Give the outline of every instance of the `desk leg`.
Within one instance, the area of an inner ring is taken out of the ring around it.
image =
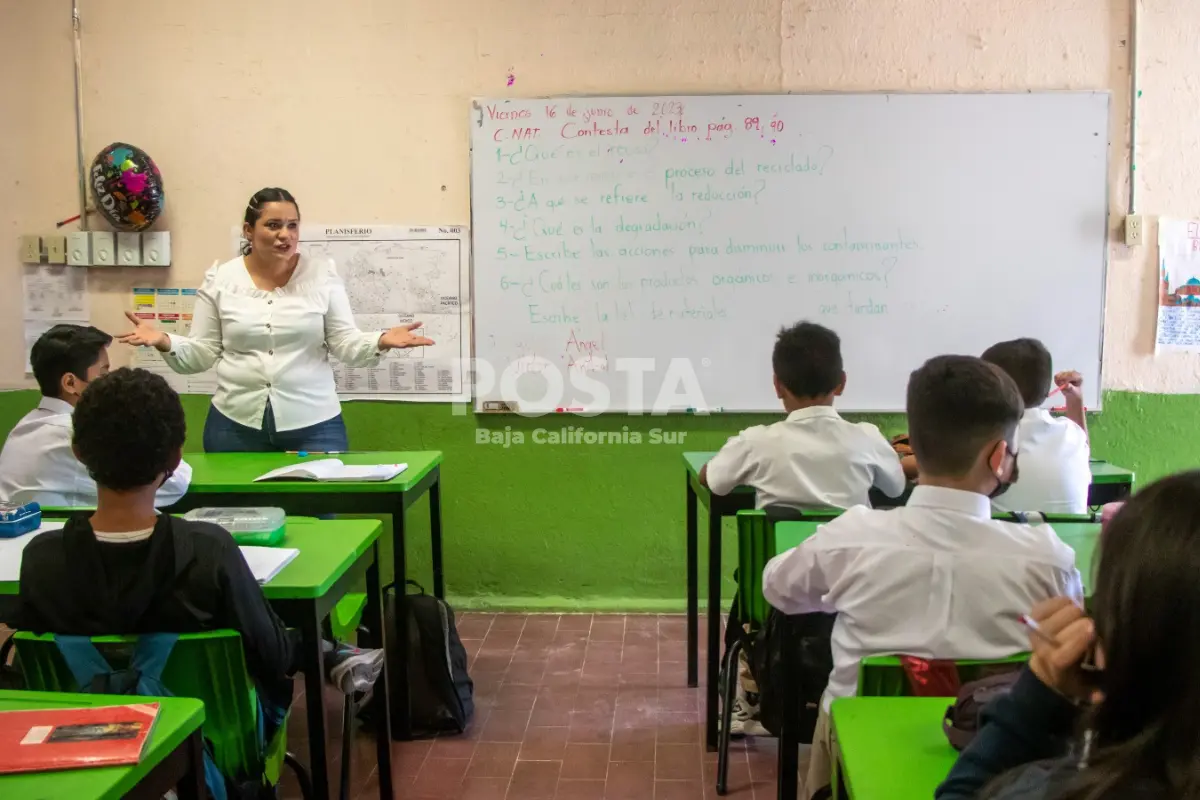
[[[797,787],[799,775],[799,740],[800,704],[796,683],[785,681],[779,688],[782,714],[777,761],[777,800],[797,800]],[[783,675],[798,675],[798,650],[799,640],[795,618],[784,618],[780,629],[783,634]]]
[[[698,685],[698,540],[697,497],[689,476],[685,475],[687,479],[686,491],[687,600],[687,686],[693,688]]]
[[[396,637],[395,650],[400,663],[397,672],[404,678],[388,689],[396,694],[393,708],[400,709],[401,713],[391,720],[392,728],[392,738],[397,741],[411,740],[411,729],[410,688],[408,680],[409,642],[407,632],[406,580],[407,576],[405,515],[403,498],[398,497],[393,514],[393,558],[395,598],[394,607],[398,630],[392,632]]]
[[[372,716],[376,721],[376,736],[379,779],[379,791],[381,800],[390,800],[394,797],[393,788],[389,680],[389,665],[385,665],[376,683],[373,701],[376,710]],[[379,572],[379,547],[377,542],[372,546],[373,558],[366,575],[367,585],[367,604],[364,614],[368,630],[379,632],[375,645],[387,652],[387,641],[389,632],[385,629],[381,584]]]
[[[722,518],[710,508],[708,516],[708,602],[707,606],[708,626],[708,650],[706,654],[707,682],[705,688],[706,742],[707,750],[713,753],[717,748],[719,663],[721,648],[721,526]],[[728,679],[736,681],[737,669],[735,664]]]
[[[178,784],[177,793],[179,800],[204,800],[208,797],[205,775],[203,757],[203,743],[200,729],[191,734],[182,746],[186,750],[188,769]]]
[[[329,800],[328,744],[324,698],[324,683],[321,621],[314,611],[304,614],[301,626],[301,645],[300,668],[303,672],[306,704],[309,744],[309,764],[314,790],[314,796],[320,800]]]
[[[432,571],[433,571],[433,591],[435,596],[443,600],[445,595],[444,588],[441,514],[440,501],[440,473],[437,479],[431,484],[428,490],[430,521]]]

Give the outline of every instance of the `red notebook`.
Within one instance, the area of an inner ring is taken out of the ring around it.
[[[159,711],[158,703],[115,706],[45,709],[0,712],[0,774],[71,769],[89,767],[135,764],[139,762]]]

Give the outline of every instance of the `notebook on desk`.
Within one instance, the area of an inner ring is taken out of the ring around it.
[[[399,475],[407,468],[406,464],[347,465],[340,460],[330,458],[304,462],[276,469],[257,477],[254,482],[296,480],[330,482],[383,482],[388,481]]]
[[[159,703],[25,710],[0,712],[0,774],[137,764],[141,759],[159,711]]]
[[[299,554],[299,550],[294,548],[287,548],[252,546],[241,546],[239,549],[259,584],[265,584],[273,578]]]

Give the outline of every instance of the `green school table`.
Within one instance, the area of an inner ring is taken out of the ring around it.
[[[299,554],[262,588],[264,595],[284,624],[301,632],[299,667],[304,676],[311,771],[316,798],[329,799],[328,734],[323,698],[324,682],[322,643],[322,623],[340,599],[365,575],[367,586],[366,624],[372,632],[379,631],[380,646],[386,648],[378,559],[378,540],[383,527],[379,520],[320,520],[302,517],[288,517],[284,539],[279,546],[299,549]],[[381,798],[392,798],[391,747],[391,714],[379,713],[377,743]],[[4,620],[15,603],[19,587],[18,581],[0,582],[0,620]],[[376,686],[374,701],[380,709],[390,709],[388,671],[385,667]],[[407,684],[397,687],[407,697]]]
[[[1074,521],[1054,521],[1052,516],[1050,523],[1061,540],[1074,550],[1076,568],[1080,571],[1086,593],[1091,581],[1095,551],[1101,527],[1098,523]],[[798,753],[797,722],[794,716],[785,715],[779,746],[777,771],[779,800],[793,800],[798,772]],[[779,522],[775,524],[776,554],[786,552],[814,534],[821,522]],[[872,791],[861,797],[894,797],[886,792],[879,794]],[[914,797],[932,797],[932,787],[926,794],[913,793]],[[847,701],[839,698],[833,705],[835,714],[839,704]],[[909,783],[893,782],[892,786],[908,787]],[[908,700],[913,698],[882,698],[888,700]],[[940,729],[934,724],[933,730],[941,737]],[[857,700],[876,700],[880,698],[853,698]],[[938,779],[944,778],[948,766]],[[949,704],[942,705],[942,714]],[[903,758],[911,755],[906,749]]]
[[[157,800],[170,790],[175,790],[180,800],[203,800],[208,796],[204,781],[203,746],[200,730],[205,718],[203,703],[195,698],[154,698],[161,706],[142,759],[137,765],[88,768],[46,772],[0,775],[0,797],[51,800]],[[0,691],[0,712],[74,708],[130,704],[129,696],[114,696],[15,691]]]
[[[836,737],[833,785],[838,786],[839,773],[847,789],[848,796],[857,800],[904,800],[908,798],[927,800],[946,777],[959,755],[951,746],[942,731],[942,717],[956,698],[880,697],[855,697],[835,700],[831,708],[831,719]]]

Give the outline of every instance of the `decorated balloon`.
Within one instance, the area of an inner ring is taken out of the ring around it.
[[[91,186],[97,207],[116,229],[126,231],[140,231],[149,227],[162,212],[165,201],[162,176],[154,161],[142,150],[134,146],[117,142],[103,149],[94,159],[91,169]]]

